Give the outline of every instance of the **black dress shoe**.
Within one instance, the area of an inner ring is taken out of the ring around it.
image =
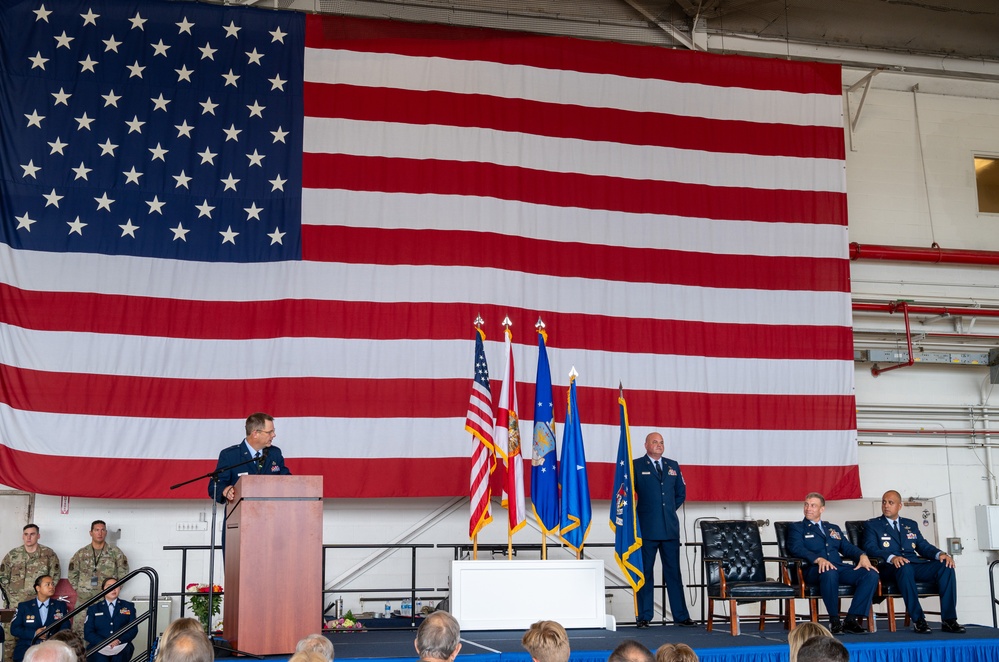
[[[681,621],[676,621],[676,625],[683,627],[697,627],[698,624],[690,618],[688,618]]]
[[[841,632],[845,634],[853,634],[855,635],[866,634],[867,632],[859,623],[855,618],[847,618],[842,625]]]
[[[915,623],[913,629],[915,633],[922,634],[930,634],[932,631],[926,622],[925,618],[919,618]]]
[[[637,624],[637,628],[649,628],[650,626],[650,622],[646,620],[638,620],[636,626]]]
[[[955,619],[944,621],[941,628],[943,632],[950,633],[962,634],[966,633],[966,628]]]
[[[843,624],[838,621],[834,622],[830,622],[830,632],[835,635],[840,634],[844,632]]]

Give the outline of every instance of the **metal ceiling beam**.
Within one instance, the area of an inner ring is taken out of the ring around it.
[[[648,20],[657,26],[665,32],[673,39],[690,50],[703,50],[694,43],[692,37],[678,30],[671,24],[660,20],[635,0],[625,0],[623,1],[637,11]]]

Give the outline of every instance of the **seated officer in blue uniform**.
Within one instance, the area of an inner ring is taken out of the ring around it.
[[[18,639],[13,652],[13,662],[22,662],[26,651],[33,644],[32,640],[41,629],[58,621],[62,621],[60,625],[44,636],[38,638],[38,642],[47,639],[50,634],[70,627],[70,621],[64,617],[70,612],[67,603],[52,598],[55,592],[56,582],[50,575],[43,575],[35,579],[34,585],[36,598],[19,603],[14,617],[10,625],[11,634]]]
[[[884,580],[894,580],[902,594],[906,608],[914,622],[914,631],[924,635],[931,632],[918,599],[917,582],[937,582],[941,602],[942,631],[949,633],[965,633],[966,628],[957,621],[956,603],[957,597],[954,559],[924,539],[915,520],[897,517],[901,507],[901,497],[897,491],[891,490],[884,493],[882,500],[882,516],[866,521],[863,546],[868,555],[884,562],[878,566]]]
[[[802,569],[806,584],[818,585],[822,599],[830,619],[831,631],[835,634],[861,634],[866,633],[859,622],[869,611],[878,586],[879,576],[865,553],[846,538],[839,526],[822,520],[822,515],[825,509],[825,499],[820,493],[811,493],[806,496],[804,504],[804,519],[789,526],[787,546],[791,556],[804,559],[809,563]],[[840,584],[855,586],[855,592],[844,623],[840,621],[838,589]],[[843,563],[843,556],[856,561],[856,566]]]
[[[136,619],[136,611],[133,603],[118,598],[120,591],[119,586],[105,596],[102,600],[89,607],[84,628],[84,637],[89,648],[100,643],[113,633]],[[118,636],[109,646],[125,645],[123,649],[111,655],[106,654],[98,651],[88,656],[89,662],[130,662],[135,647],[131,642],[137,634],[137,628],[130,628]],[[102,583],[102,590],[115,583],[118,579],[110,576]]]

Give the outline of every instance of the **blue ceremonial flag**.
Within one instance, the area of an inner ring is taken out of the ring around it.
[[[559,513],[558,480],[555,428],[550,367],[546,347],[546,334],[543,329],[538,329],[538,361],[534,405],[534,427],[531,484],[531,497],[536,519],[545,534],[558,533],[560,528]]]
[[[561,537],[565,544],[579,555],[587,537],[591,521],[591,509],[584,447],[576,397],[575,376],[570,380],[568,411],[563,437],[561,458],[559,465],[559,480],[561,489],[560,508]]]
[[[629,584],[636,591],[644,585],[645,581],[641,551],[642,543],[641,532],[635,508],[635,494],[630,434],[626,404],[622,390],[619,396],[621,432],[615,470],[614,489],[610,505],[610,527],[615,534],[615,558]]]

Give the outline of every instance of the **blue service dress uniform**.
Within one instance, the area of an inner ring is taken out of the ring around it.
[[[654,568],[656,556],[660,556],[663,568],[663,581],[666,586],[670,608],[675,623],[689,619],[684,593],[679,556],[680,542],[680,529],[677,511],[685,501],[686,490],[681,471],[677,461],[665,457],[661,457],[662,473],[661,479],[651,458],[646,455],[633,461],[633,473],[637,503],[636,512],[642,537],[642,557],[646,584],[637,593],[638,609],[638,621],[651,621],[654,614]]]
[[[125,600],[119,599],[114,602],[114,607],[110,608],[108,602],[103,600],[89,607],[84,628],[84,635],[88,648],[100,643],[114,632],[136,619],[136,612],[134,604]],[[136,628],[131,628],[116,637],[127,646],[114,656],[107,656],[96,652],[87,658],[92,662],[128,662],[131,658],[135,648],[131,642],[137,634]]]
[[[228,469],[220,473],[216,489],[214,482],[209,481],[207,489],[209,498],[214,498],[220,503],[227,503],[223,492],[230,486],[234,486],[242,475],[290,475],[291,473],[285,465],[281,450],[276,446],[271,446],[267,454],[267,460],[261,463],[253,462],[232,469]],[[253,456],[245,440],[240,443],[226,448],[221,451],[217,463],[216,470],[249,461]],[[217,493],[212,491],[217,489]]]
[[[936,559],[942,552],[923,537],[916,522],[905,518],[897,518],[900,530],[896,531],[887,517],[882,516],[866,521],[863,546],[869,557],[881,559],[885,562],[877,565],[882,578],[896,583],[901,593],[907,610],[914,621],[925,617],[918,598],[916,583],[937,581],[941,605],[941,616],[944,621],[957,620],[956,603],[957,599],[955,571]],[[897,568],[888,561],[889,557],[900,555],[910,562]]]
[[[43,621],[40,614],[39,605],[37,598],[33,598],[19,603],[14,617],[10,625],[11,634],[18,639],[13,651],[13,662],[21,662],[27,649],[31,646],[33,638],[37,629],[50,625],[58,621],[62,621],[60,626],[52,630],[50,634],[62,630],[70,628],[70,620],[65,618],[69,611],[68,603],[49,598],[47,616]]]
[[[787,546],[791,556],[804,559],[809,562],[803,569],[804,581],[809,584],[818,586],[826,609],[832,622],[839,622],[838,585],[850,585],[855,587],[854,596],[847,614],[859,619],[868,614],[879,583],[879,576],[877,572],[856,567],[843,562],[843,557],[858,561],[864,552],[848,540],[839,526],[823,521],[821,526],[805,518],[800,522],[794,522],[789,526]],[[820,574],[817,563],[820,558],[824,558],[836,567]]]

